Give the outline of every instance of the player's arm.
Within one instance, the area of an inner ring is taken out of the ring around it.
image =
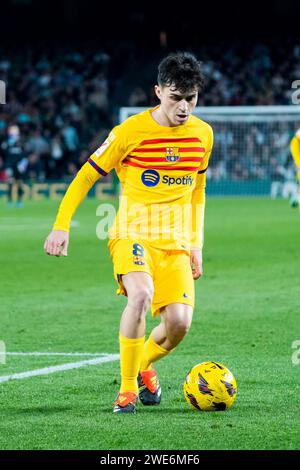
[[[89,159],[80,170],[70,185],[60,205],[53,229],[47,238],[44,244],[44,250],[48,255],[59,256],[67,256],[67,252],[69,240],[69,231],[72,218],[76,210],[96,181],[107,174],[111,169],[115,167],[124,155],[125,150],[123,133],[119,131],[119,125],[110,134],[104,143],[93,153]]]
[[[295,163],[297,170],[297,177],[300,182],[300,132],[299,134],[299,138],[297,135],[298,133],[293,137],[291,141],[290,147],[291,153]]]
[[[58,212],[52,231],[46,239],[44,246],[44,250],[48,255],[59,256],[67,256],[68,245],[69,241],[69,232],[71,220],[74,213],[89,191],[95,182],[99,179],[101,175],[95,171],[88,161],[82,167],[73,180],[62,200]]]
[[[204,242],[204,226],[205,204],[206,171],[207,169],[213,145],[213,132],[211,127],[209,126],[208,130],[209,134],[208,142],[207,144],[208,148],[202,162],[196,177],[196,184],[193,191],[191,205],[192,203],[192,217],[190,258],[193,277],[196,281],[203,273],[202,254],[202,250]]]
[[[196,180],[196,185],[193,192],[192,197],[192,226],[191,247],[190,251],[191,263],[193,278],[197,279],[203,274],[202,261],[202,251],[204,239],[204,225],[205,203],[205,193],[206,177],[205,172],[197,173]]]

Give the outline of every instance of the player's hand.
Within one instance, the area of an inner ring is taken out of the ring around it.
[[[69,241],[69,233],[65,231],[61,230],[53,230],[48,236],[44,244],[44,250],[46,254],[59,257],[60,256],[67,256],[67,253]]]
[[[202,253],[201,249],[191,248],[190,253],[190,260],[193,278],[195,281],[203,275],[202,258]]]

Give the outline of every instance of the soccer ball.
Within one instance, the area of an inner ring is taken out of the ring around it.
[[[194,410],[205,411],[223,411],[231,407],[237,395],[237,383],[232,373],[223,364],[216,362],[203,362],[193,367],[188,373],[185,380],[183,388],[185,398],[188,403]]]

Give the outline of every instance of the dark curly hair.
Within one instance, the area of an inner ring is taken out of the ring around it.
[[[177,53],[172,53],[167,56],[159,63],[158,70],[158,76],[157,78],[159,86],[170,86],[172,85],[182,93],[185,93],[195,88],[199,91],[203,90],[204,82],[204,76],[201,69],[201,64],[193,54],[188,52],[175,52]]]

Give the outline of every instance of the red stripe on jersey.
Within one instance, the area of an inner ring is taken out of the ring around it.
[[[146,169],[166,170],[175,170],[180,171],[178,170],[191,171],[198,171],[199,167],[200,166],[196,167],[178,166],[155,166],[149,165],[145,166],[131,161],[126,158],[123,162],[130,166]]]
[[[142,157],[130,155],[127,157],[130,161],[133,159],[138,161],[142,161],[146,162],[150,161],[151,162],[165,162],[167,158],[163,157]],[[198,162],[202,161],[204,157],[180,157],[180,162],[185,161],[189,161]]]
[[[187,142],[203,142],[198,138],[193,138],[195,137],[191,138],[165,138],[145,140],[140,143],[140,145],[154,144],[159,143]]]
[[[158,148],[153,147],[151,148],[137,148],[131,151],[134,152],[140,153],[157,152],[166,152],[166,147],[156,147]],[[179,152],[205,152],[205,148],[203,147],[188,147],[184,148],[178,148]]]

